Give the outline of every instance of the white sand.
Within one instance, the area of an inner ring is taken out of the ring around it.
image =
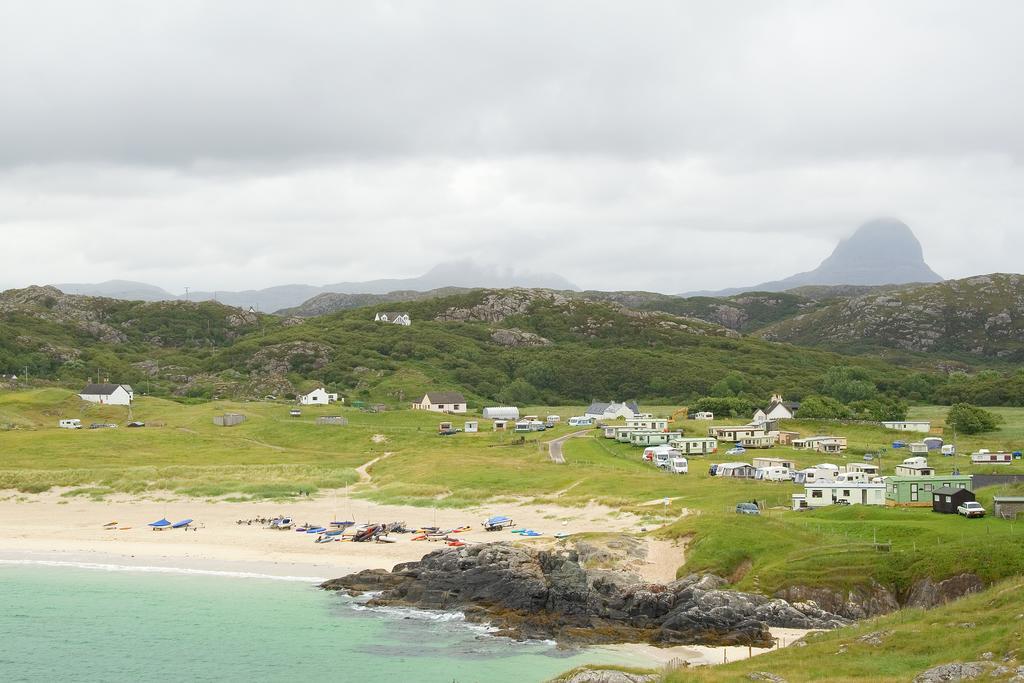
[[[390,568],[399,563],[417,560],[427,553],[444,546],[442,542],[412,541],[412,534],[392,534],[397,543],[313,543],[315,536],[291,531],[270,531],[259,525],[237,525],[236,520],[290,515],[299,523],[313,523],[325,526],[334,519],[352,519],[358,523],[403,521],[411,527],[436,526],[448,529],[469,525],[472,531],[452,535],[468,543],[508,540],[549,544],[555,532],[616,531],[638,530],[639,519],[596,504],[579,509],[514,503],[455,510],[383,505],[331,495],[283,503],[264,502],[242,503],[216,502],[167,496],[169,501],[118,496],[100,502],[79,497],[61,498],[59,490],[31,496],[5,490],[0,496],[0,551],[6,558],[23,552],[38,556],[112,559],[117,557],[187,568],[200,565],[256,563],[273,574],[284,573],[332,577],[368,568]],[[492,514],[509,514],[521,528],[531,528],[546,534],[536,539],[524,539],[509,532],[484,532],[480,522]],[[191,517],[196,530],[152,530],[146,524],[164,517],[173,522]],[[117,520],[119,530],[107,530],[102,525]]]
[[[776,628],[771,628],[770,632],[776,640],[776,648],[750,648],[741,646],[711,647],[695,645],[661,648],[645,644],[625,644],[602,646],[600,649],[621,653],[631,658],[637,658],[652,662],[654,666],[670,667],[688,665],[693,666],[707,666],[737,661],[769,652],[779,647],[787,647],[811,632],[807,630]]]
[[[492,505],[458,510],[385,505],[331,495],[282,503],[255,502],[247,503],[211,502],[168,495],[143,498],[117,495],[101,502],[79,497],[61,498],[59,489],[42,494],[30,495],[0,490],[0,562],[46,562],[142,569],[252,575],[318,581],[365,569],[384,568],[419,559],[426,553],[445,546],[442,542],[412,541],[412,534],[392,534],[397,543],[313,543],[315,536],[291,531],[271,531],[258,524],[238,525],[236,520],[289,515],[299,523],[327,524],[334,519],[352,519],[358,523],[404,521],[408,526],[471,527],[471,531],[452,535],[470,544],[502,540],[553,546],[553,533],[639,531],[639,518],[598,505],[576,508],[521,503]],[[694,646],[663,648],[640,644],[624,644],[603,647],[656,667],[688,662],[692,667],[734,661],[771,650],[742,647],[717,648]],[[676,569],[684,563],[684,543],[650,540],[648,560],[631,567],[650,582],[668,582],[675,578]],[[484,532],[480,522],[495,513],[513,516],[520,528],[531,528],[545,533],[537,539],[524,539],[507,531]],[[146,523],[165,517],[171,521],[193,518],[196,530],[151,530]],[[795,642],[805,631],[772,629],[782,646]],[[105,529],[105,523],[118,521],[117,529]]]

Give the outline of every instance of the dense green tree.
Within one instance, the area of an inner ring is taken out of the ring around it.
[[[798,411],[798,416],[802,419],[842,419],[850,416],[850,410],[844,405],[835,399],[830,397],[813,395],[804,398]]]
[[[998,423],[1002,421],[999,415],[967,403],[957,403],[951,407],[947,414],[946,423],[961,433],[968,434],[976,434],[995,430]]]

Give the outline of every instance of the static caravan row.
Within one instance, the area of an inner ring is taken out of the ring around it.
[[[667,431],[645,430],[632,430],[629,435],[629,441],[634,446],[642,447],[658,445],[667,445],[670,441],[681,437],[682,433],[678,431],[672,432]]]

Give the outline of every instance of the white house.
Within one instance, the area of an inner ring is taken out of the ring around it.
[[[756,410],[751,423],[762,425],[769,421],[787,419],[793,419],[800,404],[793,402],[785,402],[780,394],[774,394],[771,398],[770,404],[765,408]]]
[[[411,323],[410,315],[405,312],[378,312],[375,316],[374,321],[401,325],[410,327]]]
[[[640,411],[638,405],[634,400],[629,402],[621,403],[614,402],[610,403],[594,402],[585,410],[585,416],[600,420],[602,419],[634,418],[640,415]]]
[[[823,507],[843,501],[851,505],[859,504],[885,506],[885,482],[816,482],[805,484],[805,494],[793,494],[792,498],[794,510],[805,508],[812,508]]]
[[[80,399],[90,402],[107,405],[130,405],[133,399],[133,393],[132,388],[128,385],[104,383],[98,384],[87,384],[79,394]]]
[[[420,410],[427,410],[435,412],[450,413],[467,413],[467,405],[465,397],[461,393],[455,392],[428,392],[419,401],[412,404],[413,409]]]
[[[882,421],[882,426],[890,430],[928,433],[931,429],[931,425],[930,421],[905,421]]]
[[[298,400],[301,405],[327,405],[338,400],[338,393],[327,393],[324,387],[319,387],[306,394],[300,395]]]

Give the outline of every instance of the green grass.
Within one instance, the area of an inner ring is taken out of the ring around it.
[[[908,609],[842,629],[808,635],[806,647],[789,647],[732,664],[666,673],[665,683],[746,681],[752,671],[770,672],[791,681],[808,681],[901,683],[932,667],[953,662],[979,661],[984,653],[993,653],[997,665],[1004,656],[1012,655],[1006,666],[1012,670],[1022,662],[1014,658],[1024,637],[1024,623],[1020,596],[1024,586],[1024,580],[1017,578],[998,583],[984,592],[932,610]],[[875,645],[859,640],[867,634],[879,634],[881,642]],[[1007,680],[1008,675],[995,680]]]
[[[1024,570],[1024,529],[998,519],[969,520],[930,513],[929,509],[834,508],[799,513],[788,510],[792,494],[803,490],[795,484],[714,478],[706,473],[709,463],[767,455],[789,457],[799,466],[856,461],[898,438],[917,438],[868,424],[794,421],[786,426],[803,434],[832,433],[849,437],[850,451],[838,457],[780,447],[727,457],[727,443],[712,457],[689,457],[690,474],[673,475],[641,462],[641,449],[603,438],[596,429],[590,438],[572,438],[564,444],[565,466],[551,463],[544,441],[579,429],[564,424],[580,407],[533,406],[523,413],[559,414],[564,420],[555,430],[526,436],[489,431],[491,423],[481,420],[482,433],[440,437],[436,433],[439,421],[450,419],[458,426],[475,415],[452,417],[407,410],[374,414],[337,406],[304,408],[300,419],[288,416],[289,404],[270,402],[215,402],[186,405],[156,398],[139,398],[132,416],[147,422],[145,429],[63,430],[56,427],[59,417],[81,417],[84,421],[127,422],[127,409],[86,405],[64,389],[0,393],[0,416],[17,427],[0,433],[0,488],[32,493],[63,486],[73,494],[98,498],[118,492],[141,493],[169,491],[185,495],[242,500],[310,495],[355,484],[359,466],[381,457],[371,469],[372,483],[355,486],[352,494],[381,502],[436,507],[462,507],[516,499],[578,507],[594,501],[639,515],[644,524],[673,520],[684,508],[693,513],[658,532],[664,536],[690,538],[686,564],[680,572],[708,570],[733,578],[738,587],[770,593],[793,584],[848,588],[874,580],[900,591],[924,576],[940,578],[967,570],[992,581]],[[964,453],[977,447],[1010,448],[1024,432],[1024,409],[1000,409],[1007,422],[994,434],[957,440]],[[941,471],[972,471],[968,457],[935,458],[931,461]],[[227,411],[246,414],[246,422],[230,429],[214,426],[212,416]],[[767,508],[759,518],[734,515],[735,504],[754,499]],[[315,425],[316,415],[341,412],[351,421],[346,427]],[[881,460],[887,474],[906,454],[890,450]],[[678,422],[690,435],[704,435],[708,423]],[[893,552],[880,554],[871,548],[874,540],[893,543]],[[938,419],[942,409],[920,408],[913,415]],[[987,507],[998,488],[982,490],[980,500]],[[670,415],[673,406],[657,406],[654,413]],[[998,471],[1024,472],[1020,462]],[[672,499],[668,508],[650,502]],[[996,546],[1013,552],[991,553]]]

